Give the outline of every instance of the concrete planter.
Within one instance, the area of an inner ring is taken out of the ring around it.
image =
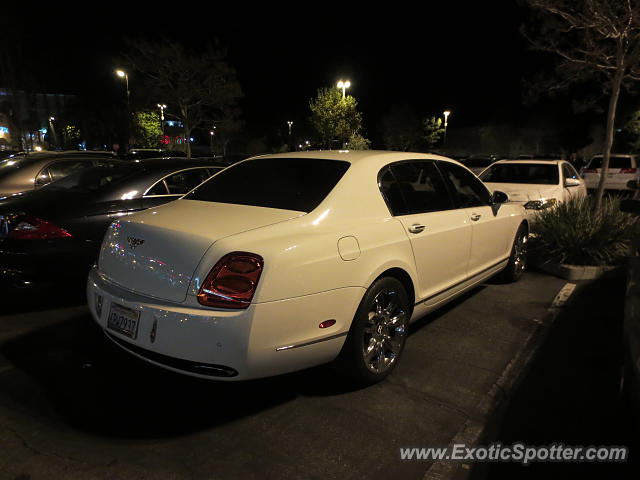
[[[624,274],[624,266],[583,266],[563,264],[549,262],[537,263],[538,268],[548,273],[559,277],[571,282],[586,280],[593,280],[605,276],[609,277],[614,276],[619,276]]]

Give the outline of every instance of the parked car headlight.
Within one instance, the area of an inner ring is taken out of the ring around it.
[[[554,197],[549,199],[543,199],[530,201],[524,204],[524,208],[534,210],[542,210],[550,207],[556,204],[557,201]]]

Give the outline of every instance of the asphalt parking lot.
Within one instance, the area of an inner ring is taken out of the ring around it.
[[[26,311],[37,307],[17,308],[0,317],[0,461],[0,478],[13,480],[58,479],[96,479],[339,478],[422,479],[430,465],[423,461],[400,461],[399,447],[446,446],[469,420],[484,421],[487,415],[486,398],[548,312],[548,308],[565,281],[541,274],[528,272],[519,283],[510,285],[492,283],[481,286],[445,308],[420,320],[414,325],[402,360],[389,380],[364,390],[353,390],[325,367],[263,380],[240,383],[208,382],[181,376],[146,365],[109,344],[94,327],[85,306],[60,306],[54,309]]]

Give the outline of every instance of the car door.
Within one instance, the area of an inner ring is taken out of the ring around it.
[[[411,243],[415,261],[419,284],[416,289],[416,299],[423,300],[439,294],[465,279],[468,259],[471,245],[471,227],[464,213],[456,209],[451,195],[433,161],[407,161],[392,164],[381,171],[380,187],[392,214],[403,226]]]
[[[442,172],[455,197],[457,207],[472,228],[472,235],[471,248],[467,270],[468,277],[473,277],[494,266],[508,257],[512,243],[513,220],[501,210],[499,205],[494,205],[489,191],[481,181],[467,169],[452,162],[438,161],[437,165]]]

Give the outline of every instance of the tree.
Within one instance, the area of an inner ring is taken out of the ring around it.
[[[132,117],[133,129],[133,134],[136,146],[143,148],[157,148],[159,147],[162,134],[162,130],[160,122],[160,114],[156,111],[139,111],[133,113]]]
[[[81,132],[75,125],[67,124],[62,129],[63,147],[66,149],[77,149],[79,143],[81,139]]]
[[[437,145],[444,133],[444,128],[443,123],[441,118],[437,117],[430,117],[423,120],[423,137],[429,148],[433,148],[436,144]]]
[[[311,112],[311,122],[320,137],[325,148],[332,148],[332,142],[336,139],[340,141],[341,146],[345,145],[351,136],[360,133],[362,126],[362,114],[357,111],[357,103],[354,97],[347,95],[343,98],[342,90],[335,88],[322,88],[318,90],[316,98],[312,99],[309,104]]]
[[[370,150],[371,141],[366,138],[359,133],[353,133],[349,138],[346,145],[350,150]]]
[[[230,142],[241,130],[244,123],[241,117],[240,110],[237,108],[229,108],[222,112],[220,119],[214,122],[215,142],[220,145],[223,157],[227,155],[227,149]]]
[[[407,105],[393,105],[387,115],[385,115],[382,126],[383,132],[383,141],[386,148],[390,150],[405,151],[415,151],[419,150],[423,141],[423,132],[420,117]]]
[[[150,42],[142,40],[132,42],[126,57],[133,68],[143,74],[148,88],[156,94],[157,98],[170,105],[175,115],[182,123],[186,145],[187,157],[191,156],[190,138],[193,129],[202,127],[208,130],[213,122],[220,119],[225,111],[235,106],[242,95],[241,89],[235,77],[235,71],[227,62],[223,51],[209,44],[201,54],[188,50],[177,43],[165,39],[159,42]]]
[[[527,0],[529,5],[539,14],[539,22],[522,31],[536,49],[555,54],[559,61],[556,70],[559,75],[558,88],[592,79],[602,82],[609,96],[606,122],[602,169],[596,197],[596,211],[600,210],[615,131],[616,112],[621,89],[633,81],[640,79],[640,0],[534,0]]]

